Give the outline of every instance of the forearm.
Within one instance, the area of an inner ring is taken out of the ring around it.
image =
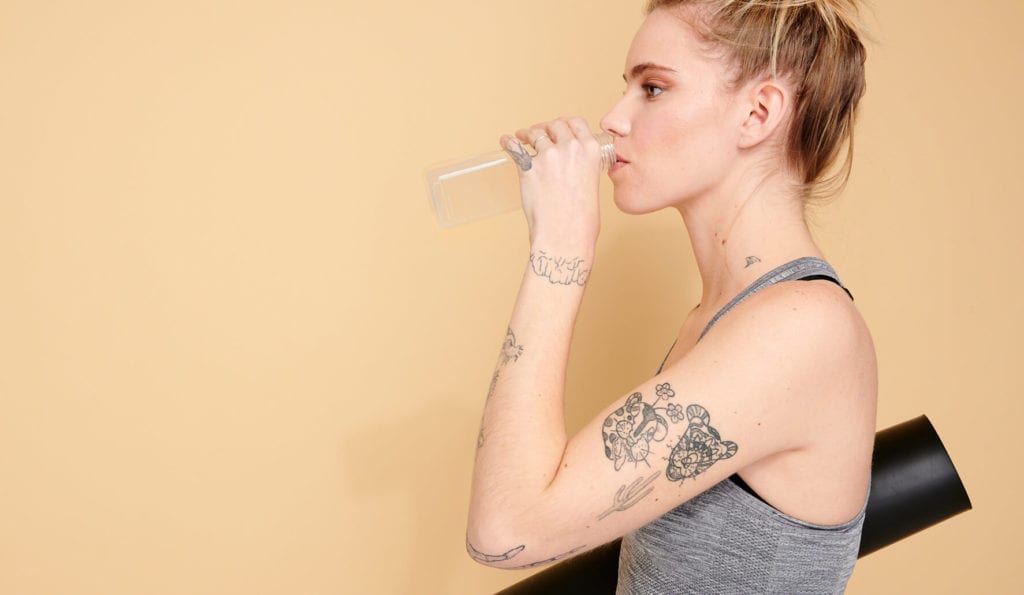
[[[470,515],[470,527],[516,517],[518,511],[527,510],[554,478],[565,449],[564,399],[565,377],[574,325],[593,258],[593,248],[556,248],[550,245],[532,249],[485,406],[474,471]]]

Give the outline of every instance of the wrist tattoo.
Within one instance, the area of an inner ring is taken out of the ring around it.
[[[580,257],[551,257],[543,251],[539,251],[530,254],[530,267],[533,273],[548,280],[551,284],[562,285],[573,285],[584,286],[589,278],[590,268],[586,268],[586,261]]]

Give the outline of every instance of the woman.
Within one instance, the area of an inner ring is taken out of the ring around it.
[[[813,195],[842,185],[849,170],[849,159],[832,178],[825,177],[852,131],[854,111],[864,87],[864,50],[854,27],[855,7],[851,0],[653,0],[625,59],[625,95],[602,120],[601,127],[614,137],[617,160],[609,171],[617,207],[632,214],[677,208],[689,235],[703,283],[701,302],[689,314],[659,372],[627,395],[609,398],[608,406],[570,440],[564,435],[563,396],[570,339],[598,240],[599,147],[583,119],[569,118],[538,124],[502,141],[511,152],[534,156],[519,163],[522,195],[530,230],[531,254],[485,407],[473,480],[466,548],[476,561],[502,568],[527,568],[570,557],[623,535],[618,591],[625,593],[819,593],[843,591],[856,558],[870,476],[877,387],[876,363],[871,338],[848,293],[823,258],[804,221],[804,203]]]

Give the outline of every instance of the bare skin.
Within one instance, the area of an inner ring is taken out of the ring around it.
[[[827,281],[776,284],[740,304],[698,343],[698,335],[713,314],[764,272],[803,255],[822,257],[804,222],[796,175],[782,167],[780,147],[791,105],[791,90],[780,80],[754,80],[730,91],[724,84],[728,70],[719,60],[700,51],[687,24],[661,8],[650,15],[635,38],[625,62],[626,93],[600,123],[614,137],[620,160],[610,172],[618,208],[638,214],[672,207],[679,212],[691,242],[703,283],[701,303],[688,314],[662,372],[623,395],[593,395],[608,405],[574,436],[566,436],[564,420],[565,373],[575,321],[593,262],[600,225],[598,202],[599,149],[582,118],[559,119],[518,131],[515,138],[536,150],[530,170],[520,172],[531,247],[509,328],[518,356],[499,358],[500,381],[494,383],[483,413],[485,441],[476,453],[466,546],[481,563],[503,568],[546,563],[585,551],[642,526],[736,472],[772,506],[802,520],[823,525],[844,523],[858,513],[866,495],[875,422],[877,374],[871,337],[854,305],[840,288]]]

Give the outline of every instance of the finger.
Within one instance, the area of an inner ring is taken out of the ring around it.
[[[580,117],[574,117],[567,119],[568,126],[576,138],[586,143],[587,142],[594,139],[593,133],[592,133],[588,124],[584,118]]]
[[[526,148],[521,141],[516,138],[506,135],[500,138],[500,143],[502,147],[516,164],[520,171],[524,172],[529,171],[532,167],[532,158]]]
[[[545,133],[541,130],[534,128],[530,128],[526,129],[520,129],[515,134],[516,139],[525,146],[533,149],[533,154],[536,154],[537,150],[534,141],[539,139]],[[539,144],[543,145],[545,143],[541,140]]]
[[[519,129],[515,135],[517,139],[533,148],[535,153],[541,148],[549,145],[555,142],[544,125],[536,125],[526,129]]]
[[[556,143],[573,139],[575,136],[566,121],[560,119],[547,123],[547,133],[552,140]]]
[[[546,124],[537,124],[521,131],[522,134],[517,136],[535,148],[538,148],[538,143],[542,145],[549,141],[553,144],[556,140],[549,131]]]
[[[548,131],[542,130],[533,130],[531,133],[531,138],[530,142],[538,152],[543,147],[556,143],[556,140]]]

